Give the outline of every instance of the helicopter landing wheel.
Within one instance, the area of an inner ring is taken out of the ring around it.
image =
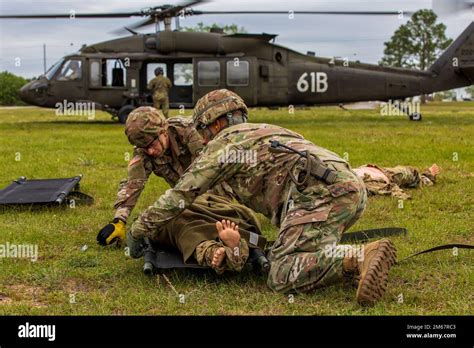
[[[412,121],[420,121],[422,120],[422,116],[421,113],[413,113],[409,115],[409,119]]]
[[[125,124],[129,114],[133,111],[136,107],[132,105],[125,105],[121,107],[121,108],[118,112],[118,118],[120,123]]]

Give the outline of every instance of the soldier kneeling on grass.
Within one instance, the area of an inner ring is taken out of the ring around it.
[[[365,245],[361,256],[349,245],[338,245],[341,236],[361,215],[365,207],[367,195],[364,183],[351,169],[350,165],[336,154],[312,143],[293,131],[275,125],[246,123],[248,111],[244,101],[236,94],[225,89],[210,92],[197,102],[193,117],[194,125],[204,139],[206,146],[173,188],[168,190],[133,223],[129,237],[129,243],[139,245],[144,237],[154,236],[158,227],[173,220],[194,203],[197,197],[224,180],[232,189],[237,201],[266,216],[280,229],[279,235],[268,256],[271,263],[267,284],[272,290],[284,292],[305,292],[347,280],[357,284],[357,301],[363,305],[373,305],[381,298],[387,287],[388,274],[396,259],[396,249],[387,238]],[[232,160],[222,160],[224,154],[232,154]]]
[[[142,192],[151,173],[163,178],[172,186],[176,184],[192,161],[200,152],[203,146],[203,139],[192,125],[190,119],[178,117],[165,119],[161,112],[151,107],[140,107],[132,112],[127,119],[125,131],[129,141],[134,147],[133,157],[128,166],[128,179],[121,182],[115,205],[115,216],[112,222],[101,229],[97,237],[98,244],[107,245],[126,241],[126,223]],[[155,227],[150,241],[164,249],[175,249],[181,252],[185,263],[194,260],[200,264],[212,267],[219,273],[228,270],[240,271],[249,256],[249,246],[241,234],[246,237],[251,232],[260,234],[260,224],[254,212],[244,206],[234,203],[229,199],[230,191],[223,185],[217,185],[213,191],[206,192],[181,214],[167,223]],[[130,251],[132,257],[142,257],[142,246],[136,247],[132,246]]]

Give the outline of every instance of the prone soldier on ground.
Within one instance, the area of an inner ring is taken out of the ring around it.
[[[440,171],[439,167],[435,164],[422,172],[411,166],[382,167],[372,164],[367,164],[354,169],[354,171],[365,183],[368,193],[372,195],[390,195],[404,200],[410,198],[410,195],[403,190],[405,188],[414,188],[434,185]]]

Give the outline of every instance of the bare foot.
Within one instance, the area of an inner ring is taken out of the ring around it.
[[[434,178],[435,177],[439,174],[440,170],[440,169],[437,164],[434,164],[428,169],[431,174],[432,174]]]
[[[225,245],[233,249],[239,246],[240,238],[239,227],[235,223],[228,220],[222,220],[222,222],[217,222],[216,227],[220,238]]]
[[[221,266],[224,260],[225,256],[225,251],[224,247],[220,247],[218,248],[217,248],[213,255],[211,266],[213,268],[217,268]]]
[[[216,226],[218,234],[224,245],[233,249],[238,248],[240,241],[240,234],[238,230],[238,225],[228,220],[222,220],[221,222],[217,222]],[[226,256],[224,246],[216,249],[213,256],[211,267],[216,268],[221,266]]]

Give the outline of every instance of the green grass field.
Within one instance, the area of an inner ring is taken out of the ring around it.
[[[113,205],[119,180],[126,176],[127,156],[132,150],[123,132],[123,126],[110,121],[110,115],[99,113],[92,122],[85,117],[55,116],[54,110],[34,108],[0,109],[0,187],[4,187],[19,177],[36,178],[66,177],[83,174],[82,191],[95,197],[95,205],[32,210],[28,209],[8,209],[0,211],[0,244],[37,244],[40,256],[36,262],[20,258],[1,258],[0,263],[0,314],[65,315],[171,315],[217,315],[221,314],[238,315],[424,315],[465,315],[474,313],[474,252],[460,249],[457,254],[450,250],[421,256],[394,267],[385,297],[374,308],[364,309],[355,303],[355,290],[336,286],[291,298],[285,295],[273,293],[266,286],[266,278],[249,272],[218,277],[211,273],[167,272],[170,286],[163,277],[147,277],[142,272],[143,261],[126,258],[123,250],[99,247],[95,241],[98,230],[113,218]],[[336,108],[311,108],[288,115],[287,110],[252,109],[250,121],[276,124],[296,131],[315,143],[348,157],[354,167],[368,162],[386,166],[408,164],[424,168],[436,162],[442,170],[438,184],[434,187],[411,191],[413,199],[408,201],[400,208],[397,200],[390,197],[372,197],[363,216],[351,230],[390,226],[408,227],[409,236],[393,238],[401,258],[419,250],[446,243],[474,243],[474,103],[432,103],[421,108],[424,118],[423,122],[410,122],[404,117],[380,116],[378,110],[356,110],[346,111]],[[165,181],[154,176],[149,182],[132,217],[149,205],[167,188]],[[277,231],[264,221],[266,236],[274,238]]]

